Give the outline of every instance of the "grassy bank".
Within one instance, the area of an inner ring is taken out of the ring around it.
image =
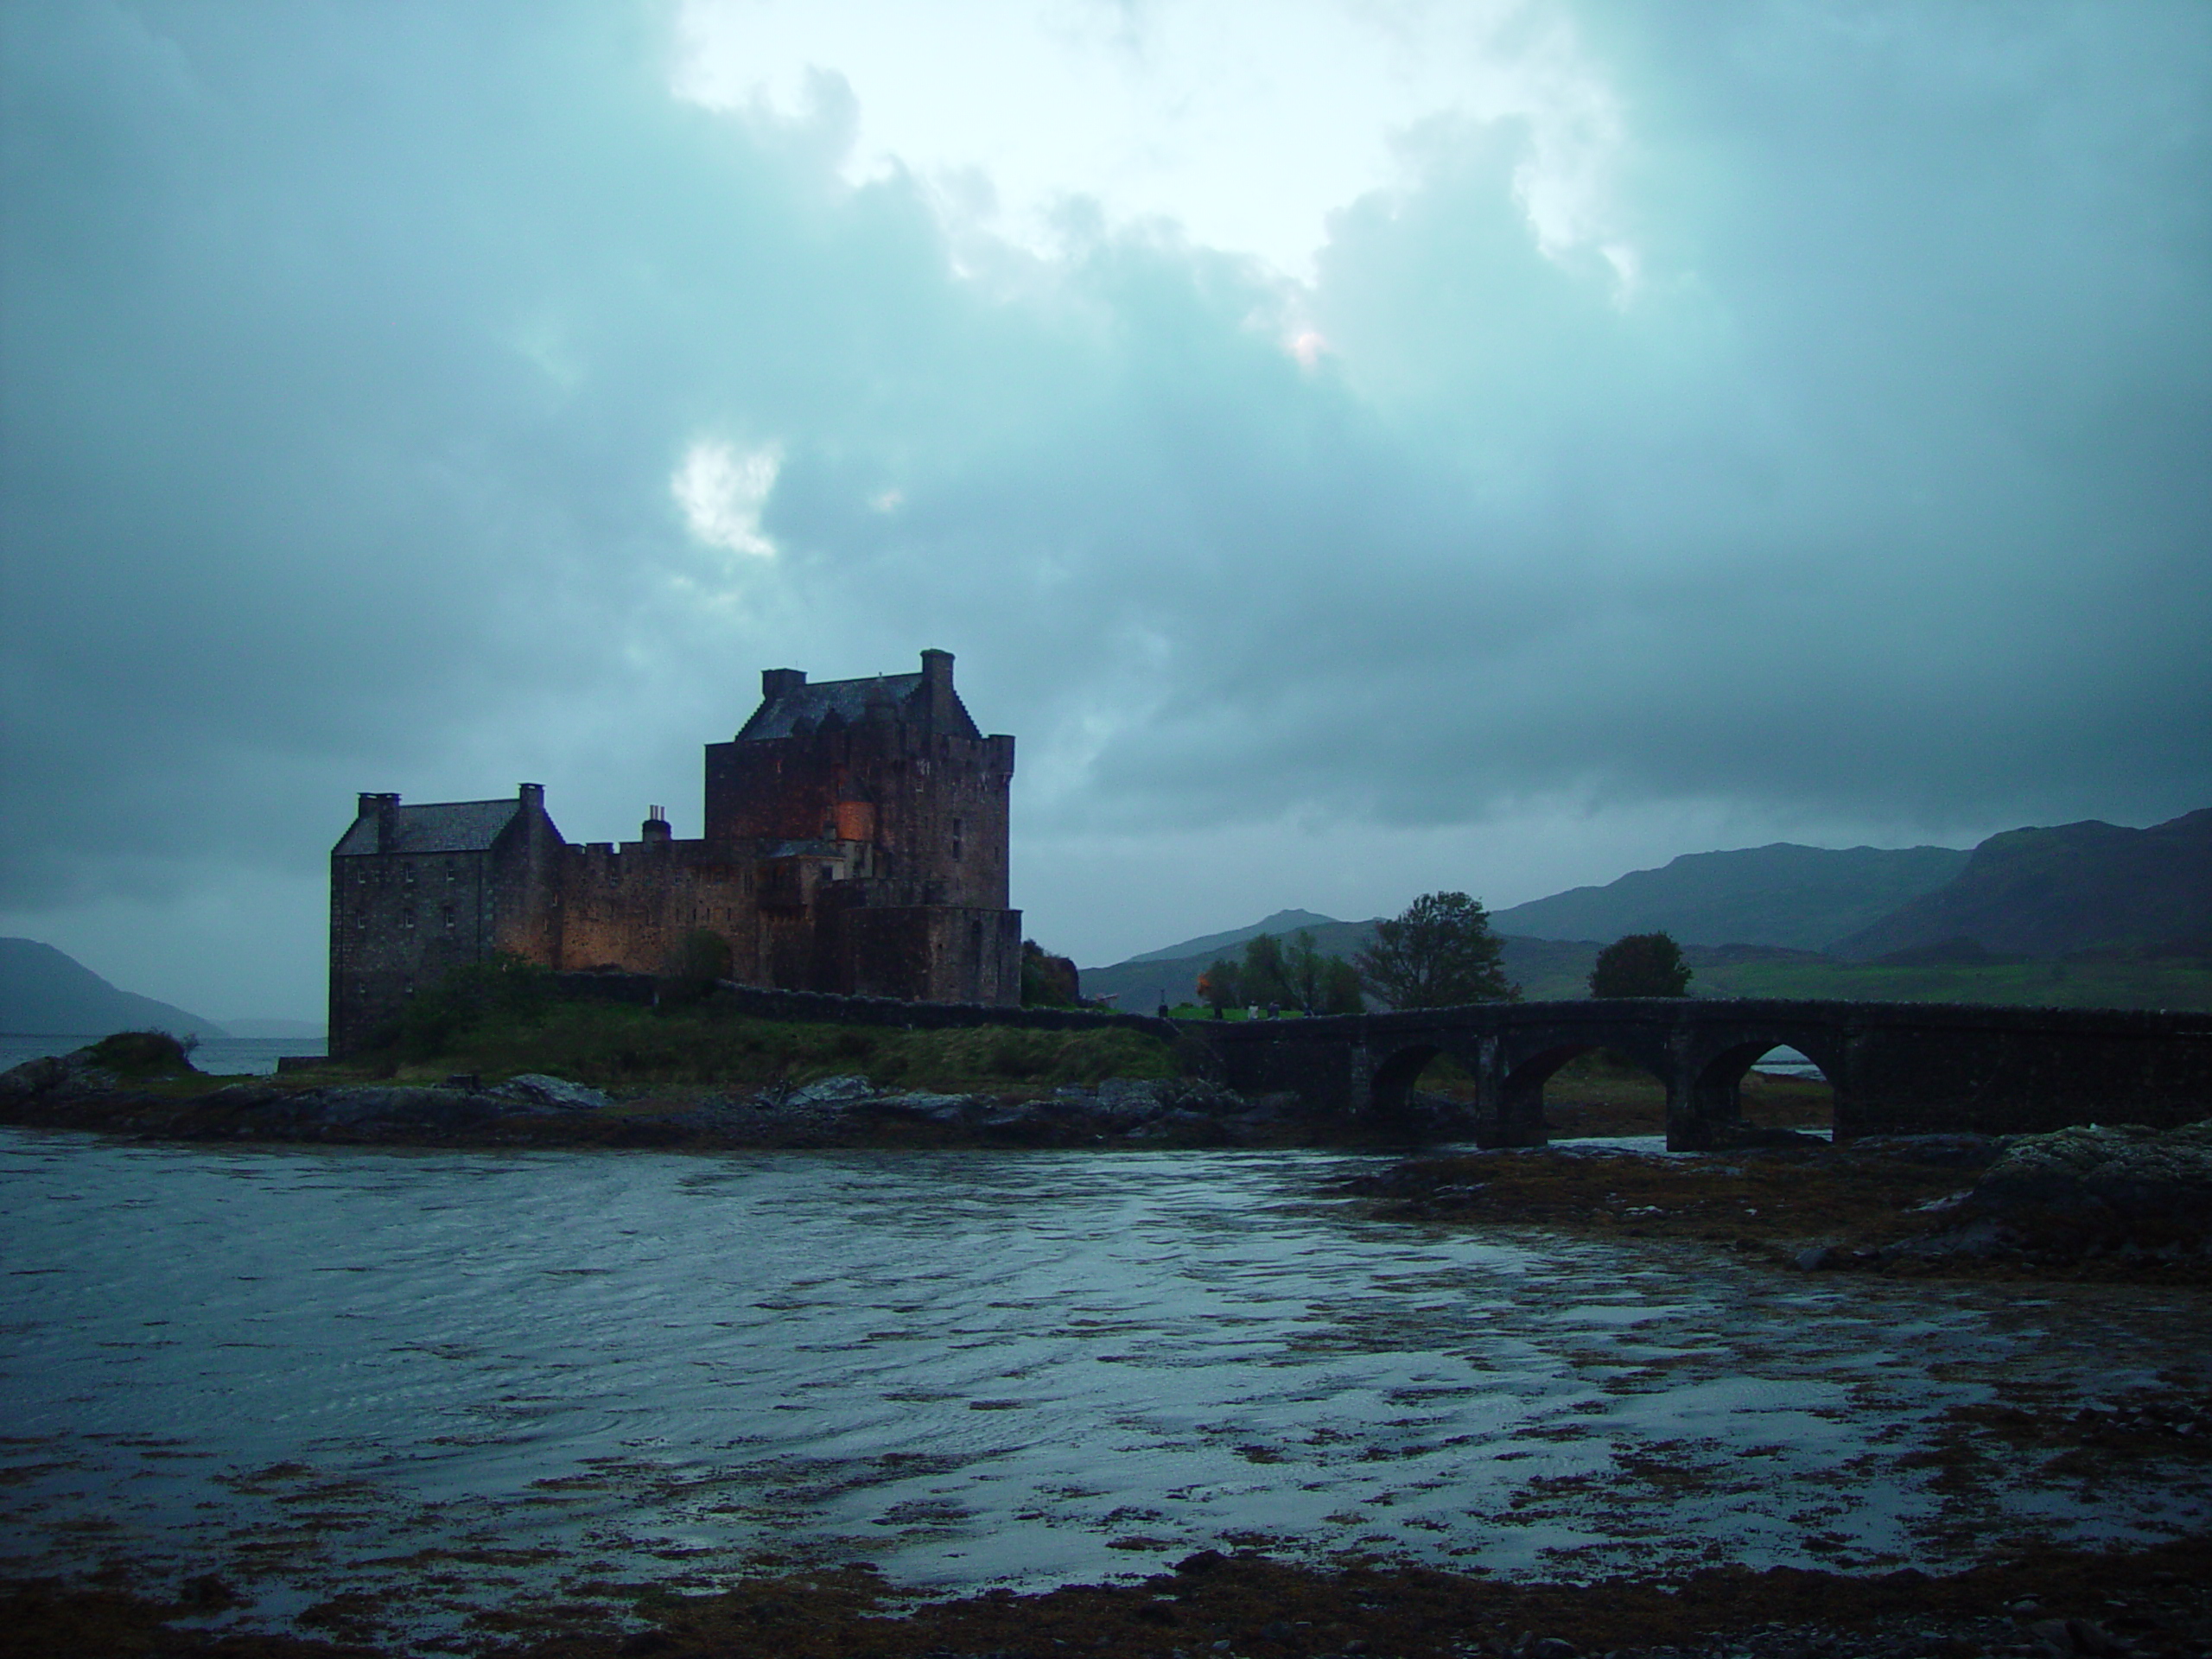
[[[412,1002],[402,1020],[373,1049],[332,1065],[321,1075],[433,1083],[456,1073],[474,1074],[489,1083],[525,1072],[548,1073],[619,1094],[673,1088],[754,1090],[841,1075],[861,1076],[886,1088],[1019,1094],[1116,1077],[1158,1078],[1177,1076],[1182,1068],[1179,1046],[1128,1029],[1058,1031],[995,1027],[932,1031],[750,1018],[712,995],[669,1000],[658,1007],[562,999],[543,975],[509,963],[459,975]]]
[[[2171,961],[2049,961],[1910,967],[1813,960],[1709,963],[1697,967],[1694,991],[1709,996],[1962,1003],[2016,1006],[2212,1010],[2212,964]]]

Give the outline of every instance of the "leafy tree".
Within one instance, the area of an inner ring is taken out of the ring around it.
[[[1448,1007],[1482,1001],[1518,1000],[1521,989],[1506,979],[1502,964],[1502,944],[1492,932],[1484,905],[1463,893],[1444,892],[1421,895],[1397,918],[1377,922],[1375,946],[1357,953],[1354,960],[1364,986],[1392,1008]]]
[[[1320,1012],[1325,1014],[1358,1014],[1363,1011],[1365,1006],[1360,975],[1354,963],[1341,957],[1332,956],[1324,958],[1325,967]]]
[[[1237,963],[1226,958],[1214,960],[1199,977],[1197,987],[1199,997],[1220,1016],[1227,1007],[1242,1005],[1242,974]]]
[[[1048,954],[1033,940],[1024,940],[1022,947],[1020,995],[1022,1006],[1073,1007],[1079,1003],[1079,974],[1071,959]]]
[[[1310,1015],[1319,1011],[1329,959],[1318,950],[1310,930],[1300,929],[1281,952],[1287,1001]]]
[[[1247,1001],[1252,1005],[1291,1003],[1296,1001],[1281,941],[1273,935],[1262,933],[1246,942],[1241,976],[1241,988]]]
[[[1284,977],[1291,1002],[1309,1014],[1356,1013],[1364,1008],[1357,969],[1343,958],[1319,951],[1310,930],[1300,930],[1281,950]]]
[[[1645,997],[1687,997],[1693,971],[1683,960],[1679,947],[1668,933],[1661,931],[1624,937],[1601,950],[1588,979],[1589,995],[1594,998]]]

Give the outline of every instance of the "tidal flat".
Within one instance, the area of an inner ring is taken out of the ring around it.
[[[552,1653],[1322,1652],[1757,1647],[1758,1625],[1904,1639],[1923,1629],[1980,1652],[2082,1628],[2188,1652],[2212,1485],[2205,1412],[2208,1294],[2196,1286],[1982,1283],[1791,1272],[1694,1237],[1618,1237],[1391,1220],[1353,1189],[1398,1166],[1389,1155],[1319,1151],[502,1152],[154,1144],[16,1128],[0,1132],[6,1309],[0,1376],[9,1437],[1,1536],[18,1631],[137,1630],[136,1649]]]

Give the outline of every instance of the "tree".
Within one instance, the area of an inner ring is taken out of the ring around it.
[[[1588,979],[1589,995],[1594,998],[1645,997],[1680,997],[1688,995],[1692,970],[1683,960],[1679,947],[1668,933],[1662,931],[1624,937],[1601,950]]]
[[[1502,964],[1502,944],[1492,932],[1484,905],[1463,893],[1446,892],[1421,895],[1397,918],[1377,922],[1376,944],[1354,957],[1362,982],[1378,998],[1395,1008],[1437,1007],[1491,1001],[1518,1001],[1521,989],[1506,979]]]
[[[1310,930],[1299,930],[1281,952],[1283,976],[1289,1001],[1309,1015],[1318,1013],[1321,1002],[1328,959],[1318,950]]]
[[[1309,1014],[1359,1013],[1363,1007],[1357,971],[1343,958],[1319,951],[1310,930],[1300,929],[1281,951],[1283,976],[1291,1002]]]
[[[1227,1007],[1242,1005],[1242,982],[1238,964],[1226,958],[1214,960],[1199,977],[1197,985],[1198,996],[1220,1017]]]
[[[1320,1012],[1327,1015],[1363,1013],[1365,1006],[1360,974],[1352,963],[1341,957],[1332,956],[1324,958],[1326,967]]]
[[[1071,960],[1047,953],[1034,940],[1025,940],[1022,946],[1020,996],[1022,1006],[1075,1007],[1080,1002],[1078,972]]]
[[[1247,941],[1241,974],[1241,989],[1247,1001],[1252,1005],[1279,1004],[1296,1001],[1289,980],[1282,944],[1274,935],[1262,933]]]

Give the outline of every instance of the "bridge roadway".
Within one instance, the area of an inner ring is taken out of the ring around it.
[[[1405,1109],[1412,1084],[1438,1054],[1452,1057],[1476,1078],[1476,1141],[1484,1147],[1531,1146],[1545,1141],[1544,1082],[1576,1054],[1607,1048],[1646,1067],[1665,1084],[1668,1147],[1698,1151],[1722,1144],[1740,1119],[1739,1082],[1754,1061],[1777,1046],[1797,1049],[1818,1065],[1834,1088],[1835,1137],[1940,1131],[2031,1132],[2094,1121],[2171,1126],[2212,1116],[2212,1014],[1898,1003],[1688,998],[1501,1003],[1357,1015],[1185,1025],[1219,1054],[1223,1082],[1247,1094],[1288,1091],[1317,1109],[1386,1117]]]

